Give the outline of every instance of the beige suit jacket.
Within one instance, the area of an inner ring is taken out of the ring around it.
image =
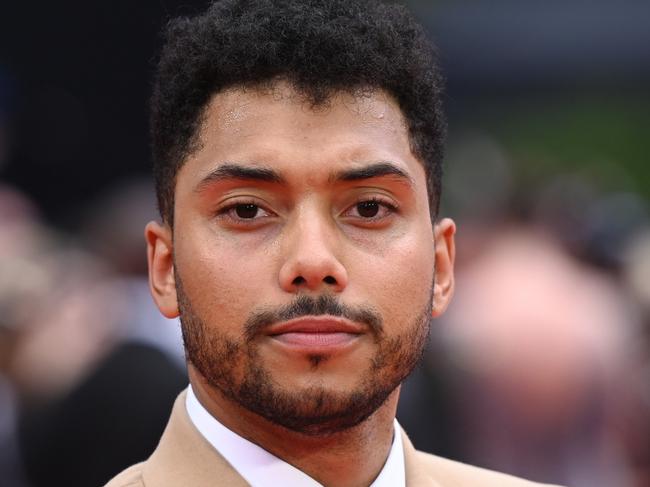
[[[187,413],[185,405],[186,390],[176,400],[167,426],[156,449],[148,460],[130,467],[111,480],[105,487],[246,487],[247,483],[207,441],[194,426]],[[406,435],[403,435],[406,481],[407,487],[532,487],[540,485],[510,476],[470,466],[425,453],[416,451]]]

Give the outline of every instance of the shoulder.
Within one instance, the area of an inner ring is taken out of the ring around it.
[[[472,486],[479,485],[483,487],[540,487],[547,484],[540,484],[509,475],[477,467],[429,454],[421,451],[416,451],[417,461],[421,468],[425,470],[434,478],[444,479],[443,485]]]
[[[104,487],[144,487],[144,483],[142,473],[144,462],[141,462],[130,467],[120,473],[108,482]]]

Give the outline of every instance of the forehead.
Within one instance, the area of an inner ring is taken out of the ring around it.
[[[279,82],[270,86],[255,88],[236,87],[216,94],[206,107],[199,136],[199,149],[188,160],[179,174],[188,173],[198,178],[222,164],[235,163],[266,166],[298,175],[314,177],[352,165],[371,162],[390,161],[401,168],[415,179],[424,178],[424,168],[412,153],[405,119],[398,105],[390,95],[380,89],[356,94],[337,92],[321,104],[315,105],[305,96],[286,83]]]
[[[238,86],[219,92],[212,97],[208,106],[208,114],[223,127],[234,125],[241,121],[270,111],[277,112],[299,108],[306,115],[321,115],[321,119],[332,117],[341,119],[353,117],[368,124],[381,121],[386,117],[385,121],[405,127],[401,111],[392,96],[380,89],[357,90],[352,92],[342,91],[334,92],[319,103],[314,103],[309,95],[296,90],[292,85],[284,81],[278,81],[266,85],[247,87]]]

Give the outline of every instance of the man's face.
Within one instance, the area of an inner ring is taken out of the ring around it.
[[[173,252],[173,286],[161,299],[153,270],[152,285],[159,306],[168,317],[180,312],[188,360],[215,390],[228,399],[272,421],[295,430],[313,434],[335,431],[357,424],[380,406],[415,365],[425,344],[430,316],[442,311],[450,294],[453,253],[453,224],[448,219],[435,229],[441,236],[443,250],[434,251],[434,230],[430,220],[424,167],[411,154],[406,126],[398,105],[380,90],[365,98],[342,94],[334,96],[326,106],[313,108],[285,84],[267,90],[235,89],[215,95],[207,109],[200,137],[200,148],[187,160],[177,175],[173,240],[168,242]],[[433,302],[435,264],[444,253],[441,284],[436,281],[437,297]],[[150,264],[155,268],[156,245],[148,229]]]

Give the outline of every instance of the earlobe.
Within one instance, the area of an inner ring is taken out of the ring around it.
[[[174,274],[173,247],[172,232],[168,225],[151,221],[145,226],[145,237],[147,245],[147,251],[150,291],[161,313],[168,318],[176,318],[179,314]]]
[[[434,228],[435,254],[435,277],[432,316],[435,318],[441,315],[447,307],[453,294],[454,286],[455,237],[456,228],[454,222],[450,219],[446,218],[439,221]]]

